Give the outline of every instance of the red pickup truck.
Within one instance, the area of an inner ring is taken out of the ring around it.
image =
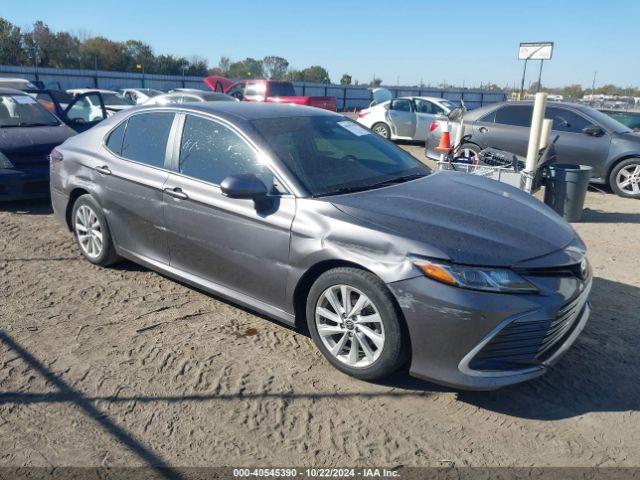
[[[213,91],[222,92],[244,101],[248,101],[293,104],[310,106],[335,111],[337,110],[336,99],[332,97],[316,96],[296,96],[293,83],[284,81],[260,80],[253,79],[249,80],[241,80],[235,83],[227,78],[218,76],[209,76],[204,79],[204,83]]]

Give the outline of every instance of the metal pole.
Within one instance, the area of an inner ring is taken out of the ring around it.
[[[543,65],[544,60],[541,60],[540,63],[539,75],[538,80],[537,89],[536,93],[540,92],[541,86],[541,77]]]
[[[594,71],[594,74],[592,82],[592,96],[591,103],[592,105],[595,100],[595,86],[597,71]]]
[[[523,74],[521,82],[520,94],[520,98],[519,98],[521,101],[524,95],[524,87],[526,72],[527,65],[528,59],[525,59],[524,66]]]

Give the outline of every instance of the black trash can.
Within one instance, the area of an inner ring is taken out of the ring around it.
[[[551,164],[548,169],[545,185],[544,203],[548,205],[552,208],[568,222],[576,222],[580,221],[589,182],[591,175],[592,167],[583,165],[559,164]]]

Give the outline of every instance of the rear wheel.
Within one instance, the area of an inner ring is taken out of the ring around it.
[[[308,327],[316,346],[332,365],[341,371],[359,379],[368,380],[379,380],[391,374],[402,366],[408,357],[407,337],[402,328],[402,320],[397,312],[393,298],[386,286],[379,278],[369,272],[352,268],[338,268],[326,272],[318,278],[311,288],[307,301],[306,311]]]
[[[384,123],[380,122],[378,123],[377,123],[372,126],[372,130],[379,135],[385,138],[390,139],[391,134],[390,133],[390,129],[388,125]]]
[[[610,173],[609,182],[611,189],[619,196],[631,198],[640,198],[640,158],[632,158],[623,161],[617,164]]]
[[[102,266],[107,266],[114,263],[120,259],[116,253],[107,223],[103,211],[95,199],[90,194],[86,194],[79,197],[74,204],[72,214],[72,224],[76,241],[84,257],[89,261],[94,264]]]

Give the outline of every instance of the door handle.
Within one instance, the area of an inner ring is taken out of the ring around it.
[[[484,133],[485,133],[489,130],[486,127],[482,126],[483,127],[479,127],[479,132]]]
[[[185,193],[183,192],[181,188],[177,187],[173,187],[175,188],[164,188],[164,192],[168,194],[168,195],[178,199],[187,199],[190,197]]]
[[[98,166],[93,169],[99,173],[105,175],[111,175],[112,172],[111,171],[108,166],[104,165],[105,166]]]

